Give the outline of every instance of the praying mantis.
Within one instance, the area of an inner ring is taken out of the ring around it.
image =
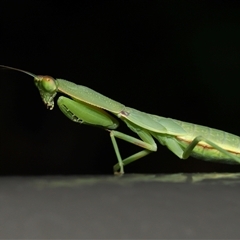
[[[55,79],[49,76],[38,75],[19,69],[0,64],[0,68],[12,70],[24,73],[33,77],[35,84],[46,107],[51,110],[54,108],[54,99],[58,91],[70,97],[60,96],[57,101],[59,108],[63,113],[67,117],[74,122],[81,124],[86,124],[103,128],[109,132],[118,163],[113,166],[114,173],[119,174],[124,174],[124,166],[137,160],[153,152],[157,151],[157,146],[154,139],[158,140],[160,144],[165,146],[177,156],[182,159],[186,159],[190,156],[208,161],[217,161],[232,164],[240,164],[240,137],[217,129],[163,117],[147,113],[128,107],[97,92],[87,87],[62,79]],[[118,138],[143,148],[144,149],[122,160],[116,139]],[[115,130],[120,125],[116,117],[120,119],[134,132],[138,135],[140,139],[128,135]]]

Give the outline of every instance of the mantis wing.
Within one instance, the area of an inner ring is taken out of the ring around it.
[[[179,125],[170,118],[166,118],[142,112],[135,109],[126,107],[122,113],[121,112],[121,117],[126,119],[132,123],[143,128],[153,132],[171,135],[184,135],[188,133]]]

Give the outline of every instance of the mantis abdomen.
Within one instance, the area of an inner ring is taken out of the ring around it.
[[[230,133],[216,129],[195,124],[185,122],[176,120],[173,120],[177,123],[187,132],[187,135],[175,136],[181,145],[185,147],[197,136],[201,136],[216,144],[228,152],[240,158],[240,137]],[[221,162],[226,162],[232,164],[237,163],[226,155],[220,152],[216,149],[206,143],[207,142],[200,141],[197,145],[192,151],[191,156],[192,156],[206,160],[210,160],[217,159]]]

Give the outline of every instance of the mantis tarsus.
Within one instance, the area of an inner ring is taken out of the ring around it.
[[[49,76],[37,75],[31,73],[23,70],[2,65],[0,65],[1,68],[13,70],[25,73],[33,77],[42,99],[47,108],[51,110],[54,108],[54,98],[58,92],[68,95],[70,98],[62,96],[58,98],[57,103],[61,111],[71,120],[78,123],[99,126],[109,131],[113,145],[118,161],[113,167],[115,173],[124,174],[124,166],[145,156],[152,152],[157,151],[157,146],[153,138],[158,140],[163,145],[167,146],[169,150],[182,159],[186,159],[190,156],[210,161],[220,161],[232,164],[240,164],[240,137],[223,131],[195,124],[179,121],[174,119],[161,117],[156,115],[145,113],[132,108],[127,107],[122,104],[107,97],[87,87],[83,86],[61,79],[55,79]],[[118,138],[143,148],[143,150],[124,159],[122,159],[116,140]],[[141,138],[139,139],[114,130],[120,125],[114,116],[119,118],[134,132]]]

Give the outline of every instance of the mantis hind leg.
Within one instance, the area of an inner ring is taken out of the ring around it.
[[[240,163],[240,158],[237,158],[239,157],[233,155],[221,147],[209,140],[201,136],[197,136],[189,145],[183,152],[182,157],[184,159],[188,158],[191,154],[196,145],[201,141],[206,143],[223,154],[227,156],[231,159],[235,160],[236,162]]]
[[[157,150],[157,147],[155,142],[151,135],[147,132],[142,130],[143,131],[138,132],[138,134],[142,140],[140,140],[136,138],[130,136],[114,130],[112,130],[111,132],[110,130],[110,135],[113,145],[118,161],[118,163],[114,165],[113,169],[115,174],[118,174],[118,170],[120,169],[119,173],[122,174],[124,173],[124,166],[145,156],[152,152]],[[126,141],[141,147],[145,149],[141,151],[128,157],[123,160],[122,159],[115,137]]]

